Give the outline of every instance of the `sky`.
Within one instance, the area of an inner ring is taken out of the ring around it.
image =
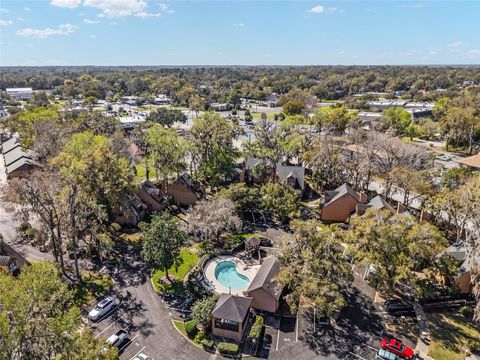
[[[480,64],[480,0],[464,1],[273,1],[174,1],[166,2],[150,0],[0,0],[0,66],[90,65],[319,65],[436,64]]]

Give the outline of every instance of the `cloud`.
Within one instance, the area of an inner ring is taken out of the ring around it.
[[[317,5],[308,10],[307,11],[307,12],[316,14],[327,13],[333,13],[337,11],[338,9],[334,7],[329,7],[327,8],[321,5]],[[341,12],[343,12],[342,10]]]
[[[9,13],[9,10],[4,8],[0,8],[0,13]]]
[[[232,25],[235,27],[243,27],[246,25],[243,23],[236,23]]]
[[[51,0],[51,5],[64,8],[71,8],[69,9],[75,8],[81,5],[81,0]]]
[[[462,46],[467,44],[462,41],[455,41],[448,44],[449,49],[450,48],[455,48],[462,47]]]
[[[102,13],[99,14],[100,17],[118,17],[129,16],[144,13],[148,5],[146,1],[142,0],[84,0],[84,6],[96,8],[102,10]]]
[[[135,14],[136,17],[146,18],[151,17],[157,17],[161,16],[161,13],[152,13],[144,12],[140,12]]]
[[[90,36],[89,34],[89,38],[94,39],[96,38],[96,35],[95,34],[91,34]]]
[[[15,21],[11,20],[0,20],[0,26],[6,26],[10,25]]]
[[[158,5],[162,11],[166,11],[168,9],[168,5],[164,3],[158,3]]]
[[[93,20],[85,18],[84,20],[83,18],[83,22],[86,24],[96,24],[100,22],[97,20]]]
[[[78,27],[71,24],[63,24],[54,29],[52,28],[38,29],[28,28],[20,29],[16,31],[16,35],[24,37],[46,38],[50,36],[61,35],[67,36],[75,32]]]
[[[467,55],[476,57],[480,56],[480,49],[472,49],[467,52]]]
[[[31,12],[31,8],[27,7],[24,7],[24,10],[28,12]]]

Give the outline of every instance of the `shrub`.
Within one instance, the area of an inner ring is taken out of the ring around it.
[[[122,228],[123,227],[119,224],[117,223],[113,223],[112,222],[111,227],[114,232],[119,232]]]
[[[474,311],[472,307],[468,306],[462,306],[459,310],[460,314],[468,318],[472,316],[473,316]]]
[[[185,330],[187,334],[190,338],[194,338],[196,335],[198,330],[197,327],[197,323],[195,320],[191,320],[185,323]]]
[[[202,346],[206,349],[212,349],[214,345],[214,344],[213,340],[205,338],[201,341]]]
[[[226,355],[235,355],[238,351],[239,348],[237,344],[235,343],[226,342],[222,342],[218,344],[217,348],[220,353]]]
[[[480,351],[480,341],[476,339],[468,339],[466,343],[466,345],[468,349],[471,353],[476,353]]]
[[[205,338],[205,333],[203,331],[199,331],[196,335],[194,339],[194,342],[199,344],[202,343],[202,342]]]
[[[257,315],[254,323],[252,326],[250,331],[247,338],[251,340],[259,338],[264,324],[264,320],[262,316]]]
[[[36,231],[35,229],[30,227],[31,228],[28,228],[25,232],[26,237],[31,240],[34,240],[36,235]]]
[[[20,232],[24,232],[31,228],[31,226],[29,222],[25,221],[24,221],[19,224],[18,229]]]

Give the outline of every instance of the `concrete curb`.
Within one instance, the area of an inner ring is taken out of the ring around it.
[[[193,345],[203,350],[203,348],[202,346],[197,344],[194,342],[184,334],[176,327],[174,321],[176,320],[171,319],[172,326],[174,327],[177,332],[189,342]]]

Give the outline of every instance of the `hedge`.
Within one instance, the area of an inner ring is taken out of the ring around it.
[[[236,343],[224,342],[220,342],[217,347],[218,351],[222,354],[229,355],[234,355],[238,353],[239,347]]]
[[[201,342],[202,346],[206,349],[212,349],[214,345],[214,341],[210,339],[204,338]]]
[[[185,330],[187,334],[190,338],[194,338],[196,335],[198,330],[197,327],[197,323],[195,320],[191,320],[185,323]]]
[[[254,323],[252,326],[250,331],[248,335],[248,339],[252,340],[253,339],[257,339],[261,334],[262,329],[264,325],[264,320],[262,316],[257,315]]]

